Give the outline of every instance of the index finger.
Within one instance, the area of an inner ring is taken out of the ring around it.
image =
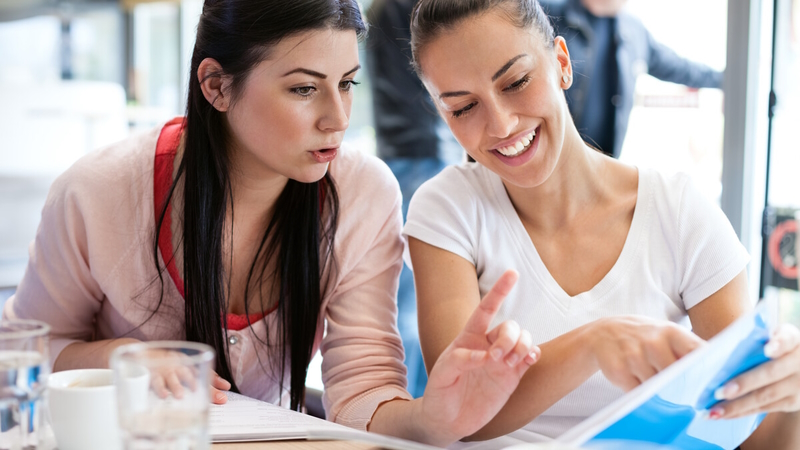
[[[500,307],[503,301],[517,282],[518,278],[518,273],[514,270],[507,270],[497,281],[479,304],[468,320],[463,331],[474,333],[485,334],[488,330],[490,324]]]
[[[706,343],[702,339],[693,333],[678,326],[673,326],[667,336],[668,342],[676,358],[680,359],[687,354],[693,351]]]

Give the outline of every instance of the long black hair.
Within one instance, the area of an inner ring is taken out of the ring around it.
[[[232,384],[232,391],[238,392],[229,364],[226,329],[230,274],[225,272],[223,262],[224,247],[232,242],[224,233],[228,205],[233,208],[227,133],[222,114],[205,99],[197,74],[199,65],[206,58],[214,58],[222,68],[222,73],[213,75],[231,77],[230,94],[234,103],[252,68],[269,57],[271,48],[282,39],[306,31],[319,29],[354,30],[360,39],[366,31],[356,0],[206,0],[199,23],[191,65],[187,106],[183,132],[184,153],[157,220],[153,245],[154,259],[162,289],[156,311],[163,301],[163,271],[158,258],[160,229],[179,182],[183,179],[183,230],[182,237],[186,340],[209,344],[217,351],[216,372]],[[313,184],[289,180],[276,202],[274,215],[266,226],[248,273],[245,289],[245,310],[249,312],[248,303],[252,287],[260,296],[262,311],[266,305],[263,296],[265,282],[277,294],[278,342],[270,346],[268,330],[263,342],[280,353],[280,390],[284,389],[285,366],[290,365],[290,401],[292,409],[298,410],[303,406],[307,371],[319,322],[326,273],[330,276],[335,264],[334,241],[338,220],[339,202],[334,180],[329,173]]]

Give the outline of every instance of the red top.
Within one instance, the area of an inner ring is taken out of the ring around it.
[[[177,151],[183,126],[183,118],[178,117],[172,120],[165,125],[161,132],[157,142],[154,166],[154,211],[156,223],[172,182],[172,175],[174,171],[174,161]],[[180,295],[185,298],[184,285],[176,266],[173,253],[171,229],[171,205],[168,205],[159,234],[159,248],[163,259],[167,266],[167,270]],[[227,328],[236,331],[242,330],[248,326],[248,316],[227,313]],[[262,313],[254,313],[249,316],[249,323],[256,322],[277,309],[277,305]]]

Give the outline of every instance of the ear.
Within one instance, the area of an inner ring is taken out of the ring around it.
[[[226,112],[230,105],[230,77],[226,76],[220,64],[214,58],[205,58],[200,64],[197,71],[197,75],[203,95],[210,104],[216,109],[221,112]]]
[[[570,56],[565,39],[561,36],[557,36],[554,41],[554,45],[559,69],[558,77],[561,88],[565,90],[572,86],[573,74]]]

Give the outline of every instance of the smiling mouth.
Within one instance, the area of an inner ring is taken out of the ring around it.
[[[536,135],[538,128],[533,131],[523,136],[515,143],[508,146],[496,148],[495,150],[502,155],[508,157],[514,157],[519,155],[523,153],[528,149],[529,149],[534,140]]]

